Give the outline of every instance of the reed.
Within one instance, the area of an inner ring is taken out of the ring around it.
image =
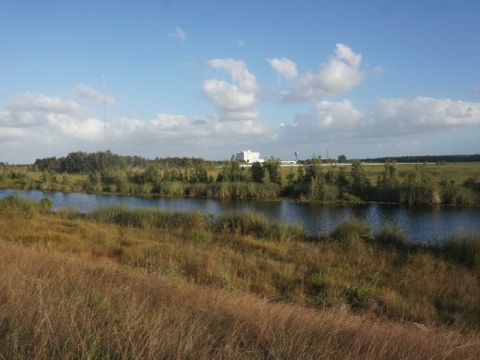
[[[241,212],[243,213],[233,212],[228,212],[220,214],[212,223],[213,232],[222,233],[248,235],[252,235],[261,238],[278,241],[284,241],[288,239],[296,240],[300,240],[304,238],[304,229],[299,225],[288,225],[277,222],[270,223],[265,216],[251,211]]]
[[[386,223],[381,226],[378,233],[375,237],[375,241],[385,246],[390,246],[401,250],[409,248],[409,243],[404,234],[402,230],[398,225],[391,223]]]
[[[206,223],[205,220],[210,215],[202,214],[199,212],[171,212],[160,209],[148,208],[133,209],[121,206],[119,207],[106,207],[92,211],[86,215],[86,218],[97,221],[106,223],[110,223],[126,227],[151,228],[174,229],[174,228],[195,229],[202,229]]]
[[[448,238],[447,238],[442,247],[445,256],[469,267],[478,272],[480,277],[480,234],[459,234]]]
[[[333,231],[332,236],[335,239],[345,246],[348,247],[352,247],[357,246],[367,239],[372,239],[370,226],[365,222],[355,218],[353,218],[341,224]]]

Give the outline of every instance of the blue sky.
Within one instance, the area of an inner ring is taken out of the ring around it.
[[[202,0],[33,1],[3,1],[0,14],[0,162],[32,163],[38,158],[67,155],[71,151],[95,152],[107,150],[124,155],[136,155],[149,158],[173,156],[202,157],[209,160],[222,160],[241,150],[259,151],[262,157],[294,158],[294,151],[300,151],[300,158],[310,158],[313,154],[335,158],[342,154],[350,158],[411,155],[473,154],[480,152],[480,21],[480,2],[472,0],[446,1],[332,0],[264,1]]]

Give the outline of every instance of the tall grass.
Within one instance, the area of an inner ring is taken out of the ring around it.
[[[445,256],[467,266],[477,272],[480,277],[480,234],[460,234],[455,236],[450,236],[444,243],[442,247]]]
[[[383,245],[390,246],[399,249],[406,249],[409,247],[409,243],[404,234],[402,230],[398,225],[391,223],[384,223],[380,228],[377,235],[375,236],[375,240],[379,243]]]
[[[120,206],[118,207],[106,207],[95,210],[87,214],[85,218],[101,222],[110,223],[127,227],[151,228],[174,229],[174,228],[197,229],[203,228],[209,215],[194,211],[190,212],[173,212],[160,209],[150,208],[146,208],[134,209]]]
[[[45,197],[38,202],[37,201],[21,197],[20,198],[16,192],[12,195],[3,197],[0,201],[0,214],[7,215],[12,215],[28,217],[32,218],[38,215],[36,213],[45,213],[50,212],[53,205],[53,203],[49,198]]]
[[[365,222],[358,219],[355,218],[348,220],[338,226],[333,232],[332,237],[338,241],[343,245],[347,247],[352,247],[360,245],[364,240],[371,239],[372,230],[369,225]]]
[[[235,212],[229,212],[220,214],[212,223],[213,230],[218,233],[235,233],[243,235],[253,235],[260,238],[279,241],[284,241],[288,239],[297,240],[303,239],[304,235],[304,229],[299,225],[288,225],[277,222],[270,223],[265,216],[250,211],[241,213]]]
[[[236,295],[187,285],[171,285],[163,283],[149,275],[133,272],[107,261],[100,261],[81,256],[75,258],[43,250],[26,249],[14,245],[2,244],[0,254],[0,286],[2,290],[0,313],[0,352],[3,358],[14,359],[84,358],[89,359],[338,359],[377,359],[408,358],[443,359],[448,358],[475,359],[480,350],[480,341],[452,331],[435,329],[425,332],[403,324],[371,322],[367,317],[351,315],[341,311],[318,311],[290,305],[275,304],[248,294]]]

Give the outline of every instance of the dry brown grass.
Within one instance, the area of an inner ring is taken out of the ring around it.
[[[127,269],[107,259],[100,260],[87,255],[62,254],[44,249],[34,249],[3,242],[0,248],[0,283],[1,289],[0,324],[0,351],[3,357],[11,359],[90,358],[195,359],[377,359],[441,359],[448,358],[475,359],[480,350],[480,341],[452,331],[434,329],[424,332],[414,327],[387,322],[379,322],[364,316],[356,316],[341,310],[319,311],[292,305],[273,304],[256,296],[214,290],[188,284],[178,285],[166,284],[152,276]]]
[[[134,228],[90,221],[75,213],[39,214],[31,219],[5,212],[0,219],[0,354],[4,359],[48,358],[263,359],[405,359],[476,359],[480,351],[480,336],[478,332],[480,284],[477,272],[426,250],[403,252],[357,239],[348,243],[326,239],[313,242],[264,240],[254,236],[212,232],[206,227],[187,229]],[[412,322],[426,323],[428,331],[419,330]],[[364,300],[373,301],[378,307],[368,307]]]

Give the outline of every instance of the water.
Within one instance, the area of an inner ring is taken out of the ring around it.
[[[19,196],[38,200],[44,197],[48,197],[54,202],[54,210],[71,207],[86,212],[105,206],[152,207],[175,211],[191,211],[195,210],[216,215],[226,211],[242,211],[251,210],[265,215],[269,220],[301,224],[309,235],[324,235],[329,234],[341,223],[354,217],[364,220],[369,223],[375,233],[383,223],[390,222],[399,225],[408,239],[414,243],[434,244],[442,241],[449,235],[475,232],[480,234],[480,207],[445,207],[409,206],[389,204],[375,204],[349,205],[298,203],[287,201],[269,201],[237,200],[233,199],[225,200],[185,198],[145,198],[128,196],[32,191],[17,190]],[[0,190],[0,198],[13,194],[15,190]]]

